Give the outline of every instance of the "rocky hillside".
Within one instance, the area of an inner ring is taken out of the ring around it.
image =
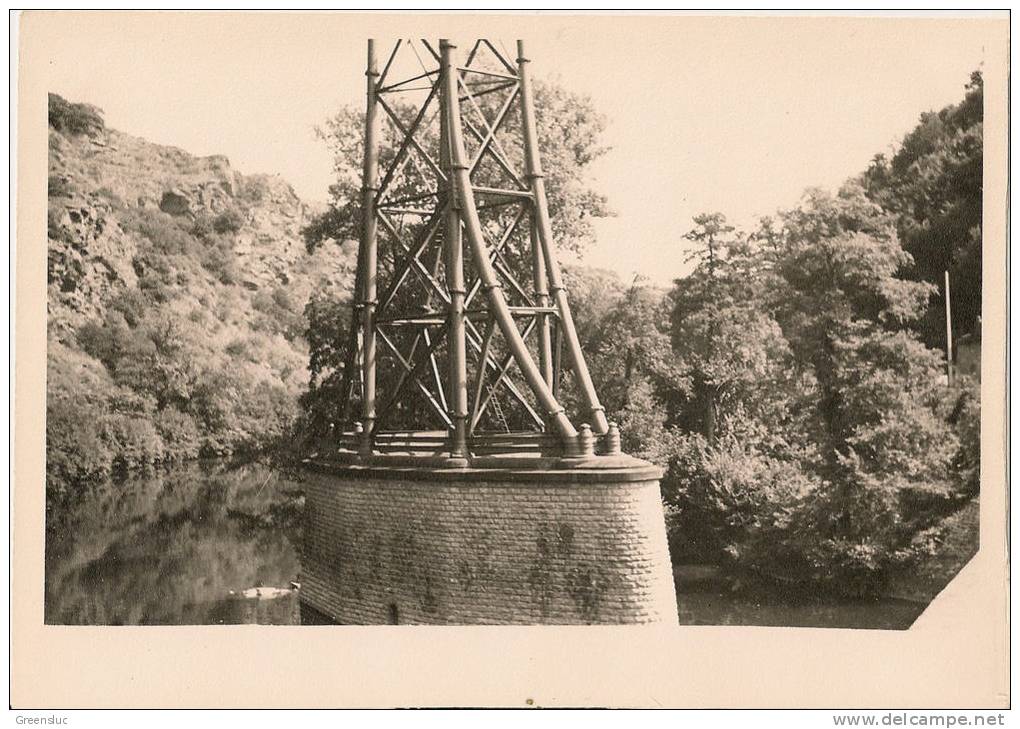
[[[304,307],[314,292],[349,289],[355,261],[350,247],[326,246],[309,255],[300,232],[314,213],[279,176],[239,174],[224,156],[199,157],[104,127],[99,110],[50,95],[48,247],[48,474],[51,482],[65,485],[108,474],[113,469],[189,457],[264,448],[292,431],[297,399],[307,382],[307,346],[304,340]]]

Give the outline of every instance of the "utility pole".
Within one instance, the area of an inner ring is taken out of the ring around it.
[[[946,335],[946,353],[947,383],[951,388],[953,384],[952,332],[951,306],[949,272],[945,269],[944,273],[945,289],[945,313]]]

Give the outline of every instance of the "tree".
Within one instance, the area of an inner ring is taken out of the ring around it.
[[[796,469],[804,418],[792,404],[796,378],[787,341],[773,314],[772,298],[776,242],[738,233],[719,212],[695,216],[695,226],[684,238],[693,245],[688,259],[697,263],[689,276],[676,280],[668,298],[670,327],[676,372],[690,384],[669,402],[669,422],[674,429],[663,487],[673,551],[677,559],[724,559],[748,569],[768,539],[765,526],[780,504],[788,504],[794,495],[789,488],[804,481],[788,477]]]
[[[116,382],[141,394],[154,398],[157,409],[161,410],[169,406],[186,407],[197,377],[194,348],[185,336],[180,323],[171,316],[154,311],[139,320],[135,311],[129,310],[126,317],[121,311],[127,305],[121,304],[119,308],[112,307],[106,314],[102,322],[90,322],[81,327],[78,337],[83,349],[104,363],[113,375]],[[133,327],[127,323],[129,318],[136,323]]]
[[[743,410],[759,399],[754,394],[775,392],[784,378],[785,342],[776,323],[763,304],[764,259],[754,240],[742,235],[734,235],[735,230],[720,213],[698,215],[694,219],[695,227],[684,236],[694,245],[688,259],[698,262],[689,276],[676,281],[670,298],[672,343],[679,367],[691,381],[690,397],[674,415],[674,422],[700,431],[708,443],[715,442],[721,419],[736,415],[735,404],[743,403],[740,417],[747,416]]]
[[[329,289],[313,292],[305,309],[305,317],[307,324],[305,335],[309,345],[309,382],[307,391],[299,399],[304,414],[306,437],[319,439],[330,436],[333,426],[341,422],[341,411],[346,393],[342,393],[341,389],[347,353],[347,336],[350,323],[351,309],[349,297]]]
[[[594,107],[589,97],[573,93],[553,84],[539,82],[535,82],[535,103],[538,110],[538,134],[553,232],[557,245],[565,249],[580,250],[591,241],[593,233],[591,219],[611,215],[606,198],[590,187],[587,178],[589,166],[609,149],[600,142],[606,120]],[[364,112],[351,106],[345,106],[315,131],[331,152],[336,180],[330,187],[330,207],[303,230],[310,251],[329,239],[341,243],[359,238],[364,124]],[[519,116],[511,113],[496,136],[512,164],[519,170],[524,169]],[[398,152],[398,137],[391,124],[383,123],[379,154],[381,168],[386,169]],[[416,187],[414,176],[397,180],[397,197],[410,197],[425,191]],[[500,95],[490,94],[477,99],[482,111],[491,120]],[[424,129],[423,136],[434,141],[423,145],[429,148],[438,147],[438,119]],[[413,120],[415,109],[394,102],[396,112],[407,126]]]
[[[915,280],[930,282],[941,292],[944,271],[949,271],[953,287],[952,313],[954,330],[960,334],[976,331],[981,309],[983,129],[983,79],[980,71],[975,71],[967,85],[965,99],[940,111],[922,113],[918,126],[908,134],[892,158],[878,154],[861,179],[869,197],[895,217],[897,230],[905,250],[913,256],[914,265],[903,271]],[[940,306],[934,306],[917,323],[928,346],[945,347],[944,302],[939,294]]]
[[[810,369],[819,386],[819,411],[830,439],[830,454],[846,451],[847,440],[859,424],[847,407],[841,373],[845,371],[843,358],[863,347],[886,341],[890,347],[913,340],[906,338],[887,338],[886,333],[901,330],[923,316],[931,285],[897,278],[897,273],[911,264],[911,257],[899,244],[890,217],[865,197],[860,187],[849,182],[835,197],[815,188],[808,191],[801,206],[782,213],[783,231],[777,269],[782,287],[776,302],[777,318],[801,367]],[[933,383],[940,381],[937,373],[932,376]]]
[[[670,347],[665,292],[650,285],[639,276],[627,287],[612,272],[576,267],[566,269],[567,282],[582,349],[608,417],[619,422],[625,451],[638,456],[653,459],[664,455],[666,442],[666,410],[661,404],[670,398],[673,391],[684,386],[677,378]],[[573,412],[583,411],[571,379],[567,376],[562,392],[563,405]]]
[[[911,261],[899,245],[890,216],[866,198],[859,184],[847,184],[835,195],[809,189],[800,205],[765,223],[753,236],[736,235],[719,215],[699,216],[690,238],[701,247],[698,267],[674,290],[674,345],[681,368],[691,373],[695,393],[707,391],[719,414],[700,421],[678,419],[681,430],[664,484],[667,501],[680,511],[682,528],[708,524],[710,533],[697,535],[733,565],[771,578],[812,583],[859,595],[877,590],[890,570],[928,550],[932,526],[967,495],[955,473],[961,450],[950,420],[955,395],[945,389],[938,353],[923,346],[909,326],[924,314],[930,285],[896,277]]]
[[[610,214],[604,197],[589,187],[587,180],[588,167],[608,149],[599,142],[605,119],[594,108],[590,99],[549,84],[535,83],[536,106],[539,110],[538,132],[554,239],[558,247],[579,251],[593,238],[592,219]],[[347,353],[348,293],[339,291],[314,297],[305,312],[308,323],[311,381],[301,402],[308,419],[306,426],[321,438],[340,419],[338,407],[345,396],[339,392]],[[316,131],[331,151],[336,179],[330,189],[330,207],[303,230],[309,251],[331,240],[342,245],[359,238],[364,120],[363,112],[346,106]],[[519,282],[531,280],[529,225],[520,224],[502,251],[502,259]],[[519,115],[511,113],[495,136],[512,167],[522,172],[525,166]],[[430,292],[413,276],[398,291],[390,307],[391,311],[421,311]],[[383,195],[389,199],[412,198],[429,192],[420,174],[395,174]],[[490,245],[515,214],[511,206],[491,207],[479,214]],[[380,232],[378,261],[382,289],[395,273],[395,248],[386,231]],[[382,123],[380,135],[380,168],[387,170],[399,151],[399,136],[392,124]],[[439,115],[426,120],[416,139],[438,159]],[[390,423],[412,422],[425,405],[413,399],[414,392],[391,411]],[[472,178],[475,184],[506,188],[495,165],[480,164]],[[477,98],[482,116],[492,119],[503,99],[494,92]],[[417,111],[389,96],[387,100],[407,128]],[[404,215],[403,232],[409,241],[425,224]],[[377,375],[380,384],[401,373],[382,360]],[[462,104],[462,115],[478,124],[477,110],[470,104]],[[407,167],[424,164],[418,155],[412,152]],[[467,138],[468,154],[472,154],[474,142]],[[471,269],[470,252],[466,257],[467,271]],[[446,355],[440,346],[437,356],[441,359]]]

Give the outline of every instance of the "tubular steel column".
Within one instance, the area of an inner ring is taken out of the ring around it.
[[[533,281],[538,307],[549,307],[548,284],[536,213],[533,207],[530,217],[530,237],[533,268]],[[551,388],[554,382],[554,376],[552,356],[551,331],[549,314],[541,311],[538,315],[538,337],[539,363],[544,379]]]
[[[459,214],[463,222],[482,284],[491,307],[492,314],[503,335],[512,354],[527,382],[550,421],[568,448],[576,445],[578,433],[567,417],[531,357],[509,310],[503,293],[492,266],[475,205],[461,129],[454,45],[448,43],[444,45],[451,71],[444,79],[444,106],[447,110],[451,145],[451,170],[460,207]]]
[[[599,401],[588,369],[582,353],[557,262],[553,253],[553,243],[539,153],[535,119],[533,93],[527,67],[528,62],[523,41],[517,40],[518,72],[521,91],[521,107],[526,163],[526,176],[530,184],[540,240],[552,294],[559,312],[559,327],[562,331],[570,363],[581,390],[581,394],[592,417],[593,432],[604,435],[608,430],[608,423],[602,406]]]
[[[556,262],[539,159],[531,92],[521,97],[529,66],[520,45],[518,64],[489,39],[479,38],[459,59],[456,44],[419,38],[397,40],[376,69],[375,44],[370,41],[359,260],[342,395],[352,401],[338,443],[324,443],[301,461],[306,502],[300,603],[314,621],[345,624],[490,625],[677,624],[677,607],[661,500],[662,468],[621,453],[618,427],[607,429],[580,350]],[[597,439],[590,424],[572,424],[560,403],[561,369],[572,362],[595,428],[607,431]],[[543,565],[543,585],[533,580],[536,533],[551,519],[573,541]],[[576,576],[589,574],[596,565],[599,583],[578,600]],[[414,538],[414,564],[409,566],[406,550],[377,548],[408,543],[410,528]],[[408,579],[409,567],[427,578],[427,601],[420,580]],[[505,142],[525,139],[527,175],[520,149]],[[484,549],[479,549],[477,523],[485,527]],[[516,131],[518,102],[526,133]],[[363,408],[354,392],[360,378]],[[464,571],[473,576],[465,590]]]
[[[451,127],[447,99],[452,85],[453,93],[453,104],[457,103],[456,69],[450,61],[451,47],[444,38],[440,42],[442,84],[440,90],[440,164],[448,179],[446,210],[444,214],[445,228],[443,239],[446,283],[450,296],[448,323],[450,414],[453,421],[451,451],[452,457],[468,457],[466,423],[468,415],[466,344],[464,303],[466,292],[464,277],[462,240],[458,198],[451,168]],[[448,77],[453,79],[453,85],[447,82]]]
[[[368,46],[366,76],[367,80],[362,205],[361,247],[364,252],[362,263],[364,268],[362,281],[363,287],[361,294],[363,338],[363,409],[362,416],[364,429],[360,450],[363,455],[371,454],[376,418],[375,400],[376,392],[376,345],[375,316],[377,289],[377,237],[376,198],[379,188],[378,165],[378,136],[379,122],[377,104],[377,81],[379,74],[374,40],[369,39]]]

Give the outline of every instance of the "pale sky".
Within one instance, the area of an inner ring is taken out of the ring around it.
[[[598,223],[598,244],[585,255],[589,264],[613,269],[628,279],[637,272],[663,284],[683,272],[679,245],[694,213],[719,210],[740,225],[795,203],[806,186],[834,187],[864,168],[874,154],[892,147],[916,124],[919,114],[961,100],[970,73],[982,65],[990,21],[976,19],[657,17],[562,16],[402,17],[331,14],[219,14],[77,15],[26,19],[54,38],[48,72],[51,91],[104,108],[108,126],[198,155],[225,154],[242,173],[280,173],[306,200],[326,200],[332,161],[312,130],[343,103],[364,104],[365,37],[378,37],[383,54],[397,37],[449,37],[467,46],[476,35],[499,39],[512,51],[515,38],[526,38],[535,73],[589,96],[610,121],[605,141],[614,148],[594,169],[595,186],[607,195],[619,217]]]

